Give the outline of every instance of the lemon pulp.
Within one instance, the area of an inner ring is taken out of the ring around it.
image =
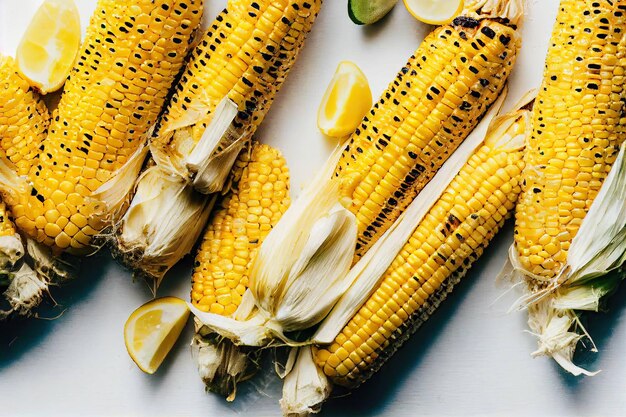
[[[372,94],[366,77],[357,65],[348,61],[340,62],[323,98],[318,111],[318,128],[325,134],[332,137],[344,137],[354,131],[372,105]]]
[[[79,12],[73,0],[45,0],[35,14],[24,34],[17,50],[16,59],[19,71],[34,87],[44,94],[55,91],[62,87],[74,63],[80,44],[81,34]]]

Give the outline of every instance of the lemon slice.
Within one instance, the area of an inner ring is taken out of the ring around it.
[[[406,7],[411,14],[417,19],[425,23],[433,25],[441,25],[449,22],[459,15],[462,11],[464,6],[464,0],[403,0]]]
[[[153,374],[161,364],[179,337],[186,323],[190,313],[187,303],[180,299],[173,297],[163,297],[149,302],[136,309],[129,317],[124,327],[124,339],[128,353],[141,370],[149,374]]]
[[[46,0],[37,11],[22,38],[17,50],[16,59],[19,71],[29,82],[43,94],[55,91],[62,87],[74,63],[80,45],[81,33],[79,12],[73,0]]]
[[[346,136],[354,131],[372,105],[372,95],[367,78],[355,63],[347,61],[340,62],[323,98],[318,111],[318,128],[326,135],[337,138]]]

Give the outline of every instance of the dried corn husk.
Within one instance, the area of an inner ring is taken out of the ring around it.
[[[33,315],[35,310],[43,300],[45,295],[49,293],[50,287],[60,285],[75,278],[78,271],[78,259],[66,255],[54,256],[49,248],[30,239],[26,239],[26,253],[17,270],[9,273],[11,278],[10,285],[2,295],[11,307],[6,311],[0,311],[0,320],[16,315],[25,316]]]
[[[191,250],[202,232],[214,203],[216,195],[205,195],[196,192],[183,181],[164,173],[159,166],[152,166],[145,171],[140,178],[136,192],[130,206],[118,225],[115,234],[117,242],[112,251],[115,257],[121,258],[122,262],[152,282],[155,292],[167,271]]]
[[[205,104],[200,104],[189,109],[187,118],[172,126],[170,131],[158,132],[160,136],[177,135],[177,142],[182,143],[177,150],[160,146],[151,146],[151,153],[157,165],[161,167],[165,175],[170,175],[190,184],[199,192],[205,194],[222,192],[231,169],[238,155],[249,141],[251,137],[246,131],[236,128],[233,123],[238,113],[238,107],[232,100],[225,98],[215,108],[214,115],[198,143],[194,144],[192,139],[182,140],[189,134],[184,128],[197,122],[199,117],[206,114]],[[167,152],[176,152],[173,155]]]

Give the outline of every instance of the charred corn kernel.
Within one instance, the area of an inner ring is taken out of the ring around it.
[[[547,55],[543,81],[534,109],[534,127],[526,156],[526,168],[523,175],[523,190],[516,213],[515,242],[522,264],[530,273],[550,279],[559,272],[567,258],[569,246],[614,162],[624,138],[625,87],[623,74],[626,67],[626,42],[623,34],[626,30],[626,6],[623,1],[614,2],[583,0],[562,0]]]
[[[17,68],[12,58],[0,56],[0,148],[5,155],[16,167],[19,175],[27,175],[33,162],[38,154],[40,146],[46,136],[50,120],[47,108],[37,93],[33,91],[29,84],[22,76],[17,73]]]
[[[68,250],[79,253],[89,250],[91,238],[108,224],[111,214],[103,204],[89,198],[100,186],[113,178],[123,165],[144,143],[148,131],[160,112],[171,84],[184,62],[192,35],[201,18],[203,7],[202,0],[162,0],[156,1],[142,0],[124,1],[100,0],[89,26],[75,66],[71,72],[58,108],[54,113],[48,136],[41,146],[38,156],[29,173],[29,190],[25,193],[13,192],[7,201],[15,212],[24,213],[16,218],[17,225],[32,238],[59,251]],[[44,216],[51,210],[57,210],[71,220],[62,228],[48,226]],[[123,125],[122,131],[116,131],[117,121]],[[57,179],[55,183],[48,182],[49,178]],[[63,193],[64,199],[58,197],[58,192]]]
[[[477,149],[422,220],[383,276],[377,288],[329,346],[318,348],[315,353],[316,363],[334,383],[350,387],[358,386],[377,371],[383,364],[434,311],[452,290],[483,251],[511,213],[521,189],[519,181],[524,165],[523,156],[523,139],[527,128],[528,110],[519,110],[520,113],[511,113],[513,122],[502,139],[490,135],[483,145]],[[494,205],[493,211],[485,209],[487,204]],[[353,337],[354,331],[362,331],[358,338]]]
[[[241,171],[240,178],[214,211],[196,258],[192,283],[191,302],[203,311],[229,315],[236,310],[248,283],[248,267],[258,248],[270,230],[260,231],[260,218],[250,219],[249,210],[259,203],[260,198],[269,199],[275,210],[267,213],[267,220],[272,226],[276,224],[289,205],[290,200],[287,185],[289,181],[289,172],[284,159],[280,152],[267,145],[255,143],[249,156],[245,151],[235,164],[235,171]],[[270,175],[277,179],[272,183],[267,181]]]
[[[189,63],[159,124],[159,132],[153,141],[152,148],[167,155],[177,174],[187,177],[184,161],[193,145],[197,144],[212,119],[216,106],[223,98],[228,97],[239,107],[239,113],[234,123],[236,127],[247,131],[250,138],[264,118],[304,43],[305,38],[312,26],[321,6],[322,0],[249,0],[229,3],[227,8],[216,18],[192,55]],[[225,140],[215,152],[220,153],[232,143]]]
[[[494,19],[486,18],[479,21],[468,17],[458,17],[450,24],[435,29],[425,40],[364,119],[349,141],[336,170],[336,175],[342,183],[343,191],[350,202],[349,208],[357,217],[359,232],[356,256],[361,256],[395,220],[472,130],[490,105],[499,95],[515,62],[520,45],[520,39],[514,27]]]

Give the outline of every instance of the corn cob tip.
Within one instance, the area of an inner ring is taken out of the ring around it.
[[[592,349],[597,352],[592,340],[580,322],[576,312],[568,309],[562,310],[554,307],[552,298],[547,297],[528,307],[528,323],[531,333],[537,337],[538,349],[531,354],[533,357],[546,356],[553,358],[561,367],[575,376],[585,375],[590,377],[595,375],[601,371],[592,372],[574,364],[573,359],[577,344],[586,337],[592,345]]]
[[[23,256],[25,252],[22,240],[18,234],[13,234],[11,235],[0,236],[0,273],[5,272],[9,272]]]
[[[114,257],[138,276],[144,277],[155,291],[166,273],[183,257],[190,252],[201,234],[215,200],[215,195],[208,196],[197,193],[182,180],[164,174],[158,166],[152,166],[145,171],[138,180],[135,195],[126,213],[115,226],[111,245],[111,251]]]
[[[20,269],[13,273],[10,285],[3,295],[10,306],[9,310],[0,312],[0,319],[15,316],[31,316],[35,314],[36,308],[40,305],[51,286],[60,285],[76,277],[78,270],[78,259],[65,255],[55,257],[50,249],[30,239],[26,239],[26,255]]]
[[[280,401],[281,409],[284,417],[306,417],[313,413],[318,413],[321,409],[322,404],[327,400],[331,393],[332,387],[327,377],[315,363],[313,357],[312,346],[307,346],[298,349],[297,357],[294,366],[285,377],[283,387],[283,395]]]
[[[195,318],[196,332],[191,343],[192,356],[197,366],[199,375],[208,390],[224,397],[230,402],[234,400],[236,396],[238,384],[247,380],[256,374],[260,367],[259,363],[261,350],[236,346],[228,339],[220,337],[203,326],[199,321]]]
[[[524,6],[524,0],[470,0],[465,3],[464,11],[462,15],[479,19],[503,19],[505,23],[509,24],[515,27],[519,27],[523,21],[525,7]]]

